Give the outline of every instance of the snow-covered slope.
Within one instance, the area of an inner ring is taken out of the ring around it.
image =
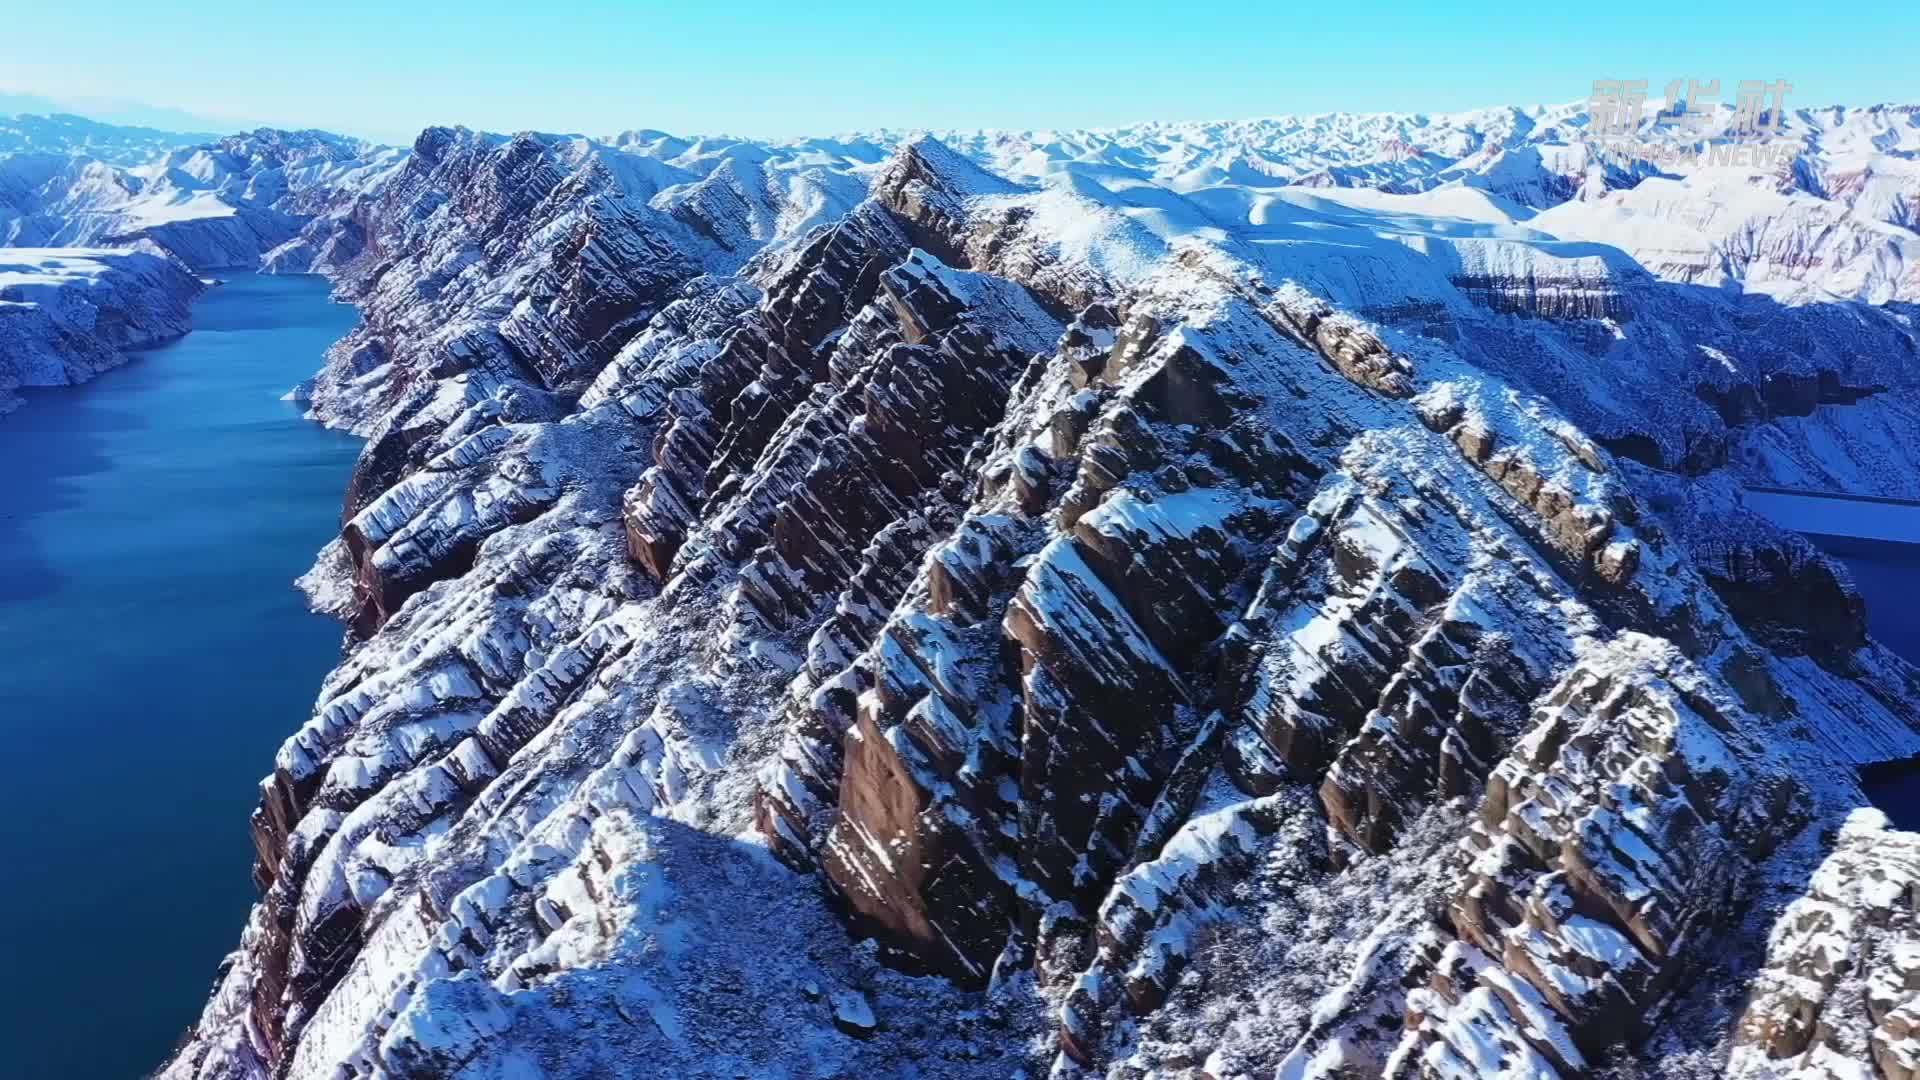
[[[1705,198],[1733,181],[1713,171],[1656,181],[1583,163],[1577,109],[1444,117],[1341,117],[1067,133],[749,143],[634,132],[608,140],[435,129],[372,183],[314,191],[318,214],[268,263],[329,273],[365,316],[305,392],[316,417],[367,436],[335,540],[302,584],[353,627],[353,644],[275,760],[252,823],[262,897],[167,1077],[500,1076],[1365,1076],[1832,1075],[1917,1053],[1911,1026],[1859,994],[1884,983],[1833,969],[1827,942],[1900,958],[1918,948],[1899,862],[1911,841],[1862,816],[1853,765],[1920,754],[1920,673],[1872,640],[1845,572],[1741,505],[1742,479],[1783,477],[1899,494],[1915,484],[1916,337],[1909,303],[1848,257],[1818,288],[1743,288],[1772,242],[1710,284],[1609,241],[1539,227],[1568,198],[1603,204],[1660,181]],[[1859,222],[1871,267],[1903,259],[1899,196],[1855,192],[1812,166],[1793,190]],[[1891,176],[1911,157],[1913,113],[1861,109],[1832,118],[1829,150],[1866,144]],[[1659,198],[1579,225],[1677,212]],[[1809,934],[1806,918],[1859,918],[1873,925]]]
[[[203,290],[201,282],[172,260],[151,253],[84,249],[0,249],[0,415],[20,406],[19,386],[63,386],[81,382],[126,360],[123,350],[149,345],[187,332],[191,300]]]

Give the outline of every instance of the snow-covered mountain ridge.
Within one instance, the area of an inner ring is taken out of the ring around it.
[[[177,147],[212,140],[217,137],[206,133],[186,133],[107,123],[71,114],[57,113],[44,115],[0,112],[0,154],[27,152],[90,156],[113,165],[132,166],[143,164]]]
[[[748,143],[635,133],[609,140],[432,129],[378,176],[312,191],[311,218],[268,264],[327,272],[364,315],[306,391],[315,416],[367,436],[336,540],[303,584],[354,627],[351,647],[267,776],[253,824],[261,899],[168,1076],[846,1075],[1289,1076],[1859,1075],[1920,1064],[1900,973],[1918,946],[1901,834],[1865,805],[1851,766],[1920,754],[1920,673],[1870,638],[1845,572],[1741,506],[1740,484],[1766,478],[1904,495],[1914,482],[1915,350],[1898,175],[1919,144],[1910,111],[1800,116],[1821,166],[1790,176],[1642,178],[1565,164],[1551,110],[1429,120],[1348,119],[1353,145],[1296,161],[1332,186],[1273,183],[1215,125],[1198,157],[1167,132]],[[1625,247],[1535,227],[1576,205],[1603,228],[1688,216],[1708,247],[1741,238],[1715,281]],[[1750,212],[1798,237],[1816,205],[1852,224],[1828,263],[1786,265],[1769,231],[1722,224]],[[1831,170],[1863,144],[1876,171],[1854,186]],[[1713,202],[1728,184],[1786,202]]]
[[[1429,207],[1415,201],[1396,205],[1402,215],[1432,218],[1450,228],[1507,229],[1619,245],[1654,270],[1716,285],[1731,282],[1789,294],[1801,285],[1865,299],[1912,299],[1911,241],[1920,182],[1911,106],[1804,109],[1787,114],[1773,144],[1792,149],[1775,171],[1696,165],[1663,175],[1652,162],[1622,162],[1596,151],[1621,140],[1592,136],[1582,105],[1487,109],[1455,114],[1331,114],[1216,123],[1156,123],[1096,131],[948,131],[936,137],[1004,176],[1100,184],[1115,194],[1146,185],[1186,193],[1221,187],[1365,189],[1400,195],[1461,188]],[[120,216],[113,226],[66,226],[86,239],[135,231],[150,220],[229,216],[223,205],[253,206],[279,198],[282,169],[292,190],[367,191],[389,170],[400,151],[318,133],[258,132],[177,150],[162,162],[128,160],[174,136],[154,131],[123,149],[89,153],[114,133],[139,133],[69,118],[15,117],[21,138],[0,147],[10,157],[36,148],[74,159],[75,173],[54,183],[78,189],[70,198],[41,196],[54,219],[110,209]],[[916,133],[880,132],[833,138],[761,142],[634,131],[596,142],[567,137],[644,169],[679,170],[683,183],[704,177],[718,164],[774,159],[836,173],[861,173]],[[1733,139],[1734,111],[1724,106],[1704,117],[1695,138]],[[1633,200],[1619,194],[1651,176],[1676,182]],[[107,165],[108,185],[130,189],[116,197],[83,168],[89,159]],[[1837,222],[1844,236],[1807,241],[1802,230]],[[1668,138],[1663,118],[1649,117],[1637,138]],[[1772,238],[1745,235],[1763,218],[1775,224]],[[271,171],[264,191],[245,188],[260,169]],[[1584,208],[1534,220],[1570,199]],[[1892,249],[1865,260],[1859,248]],[[1639,241],[1649,229],[1667,239]]]
[[[405,152],[319,132],[287,132],[263,129],[196,145],[177,146],[132,165],[116,164],[83,151],[87,146],[0,153],[0,246],[137,248],[166,252],[198,271],[257,267],[261,254],[293,237],[311,216],[310,200],[338,188],[353,188],[376,182]]]

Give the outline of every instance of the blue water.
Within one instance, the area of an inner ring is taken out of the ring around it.
[[[1912,599],[1920,594],[1920,549],[1906,545],[1876,544],[1856,541],[1833,547],[1834,553],[1848,568],[1867,604],[1869,631],[1876,639],[1912,663],[1920,664],[1920,607]]]
[[[318,682],[339,652],[340,627],[306,611],[291,583],[336,529],[340,498],[359,443],[305,421],[280,395],[317,368],[324,348],[354,324],[353,309],[331,303],[320,279],[240,275],[196,304],[194,332],[82,387],[30,392],[26,407],[0,420],[0,959],[0,1076],[128,1078],[154,1068],[197,1014],[223,955],[235,945],[252,899],[248,816],[275,747],[309,711]]]
[[[1877,640],[1916,665],[1920,665],[1920,607],[1911,599],[1920,594],[1920,551],[1912,546],[1856,541],[1830,541],[1827,550],[1846,564],[1867,603],[1869,630]],[[1887,814],[1892,824],[1905,830],[1920,830],[1920,761],[1890,763],[1861,770],[1860,779],[1865,792],[1874,805]]]

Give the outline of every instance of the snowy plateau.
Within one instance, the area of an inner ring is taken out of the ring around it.
[[[75,382],[139,339],[183,332],[199,276],[232,266],[324,275],[363,318],[297,393],[315,419],[365,438],[334,539],[300,586],[349,627],[343,656],[270,764],[251,823],[259,901],[162,1078],[526,1077],[1885,1078],[1920,1076],[1920,842],[1867,804],[1855,768],[1920,755],[1920,672],[1867,634],[1864,602],[1841,567],[1747,507],[1750,486],[1920,499],[1920,108],[1800,109],[1767,167],[1629,164],[1591,151],[1581,106],[1431,115],[1328,115],[1086,131],[888,133],[767,143],[633,131],[604,139],[430,128],[407,150],[272,129],[140,153],[138,138],[0,120],[0,189],[0,318],[0,382]]]

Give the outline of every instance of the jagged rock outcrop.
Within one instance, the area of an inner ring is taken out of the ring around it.
[[[1476,852],[1468,881],[1448,910],[1453,940],[1435,962],[1429,990],[1410,998],[1408,1032],[1387,1071],[1433,1076],[1483,1060],[1489,1041],[1516,1048],[1562,1075],[1578,1074],[1612,1041],[1644,1038],[1651,1006],[1696,964],[1699,940],[1727,924],[1747,888],[1749,864],[1798,831],[1809,815],[1805,793],[1792,774],[1767,761],[1753,734],[1760,725],[1723,691],[1717,694],[1670,645],[1630,636],[1583,662],[1542,700],[1534,728],[1490,777],[1478,824],[1466,841]]]
[[[1914,834],[1892,830],[1878,811],[1864,810],[1848,818],[1833,849],[1816,870],[1805,895],[1787,907],[1771,934],[1765,961],[1738,1027],[1728,1076],[1817,1078],[1862,1075],[1866,1068],[1889,1080],[1906,1080],[1920,1073],[1920,923],[1916,923],[1916,903],[1920,901],[1920,847]]]

